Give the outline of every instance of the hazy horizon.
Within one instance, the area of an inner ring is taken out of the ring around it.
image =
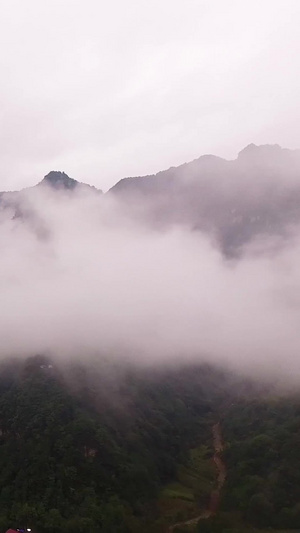
[[[276,144],[293,149],[299,147],[299,89],[300,37],[299,32],[300,6],[297,0],[270,0],[242,2],[235,0],[191,1],[187,4],[180,0],[147,3],[130,0],[126,4],[116,0],[105,6],[93,0],[85,2],[65,0],[42,4],[36,0],[13,0],[2,2],[0,10],[1,47],[0,52],[1,80],[1,157],[0,190],[13,190],[36,184],[36,179],[53,169],[62,170],[77,180],[86,181],[105,191],[123,177],[152,174],[210,153],[232,160],[246,144]]]
[[[177,168],[193,163],[208,156],[212,156],[228,162],[237,162],[240,154],[249,148],[253,147],[258,149],[265,148],[278,148],[282,151],[297,152],[300,154],[300,148],[291,149],[288,147],[281,146],[277,143],[268,143],[260,145],[256,145],[255,143],[251,143],[239,150],[235,157],[230,158],[222,157],[217,154],[206,153],[201,155],[190,161],[183,161],[176,165],[172,165],[167,168],[161,168],[158,172],[145,174],[138,174],[134,176],[123,176],[117,181],[111,184],[108,189],[104,189],[99,186],[96,188],[105,193],[107,192],[116,185],[123,179],[129,178],[150,177]],[[54,172],[54,173],[65,174],[67,178],[75,179],[69,172],[64,169],[56,168],[50,168],[40,176],[36,176],[35,181],[20,188],[12,189],[0,190],[0,193],[5,192],[17,192],[34,186],[41,182],[45,177]],[[75,180],[81,183],[94,186],[92,183],[90,183],[88,178],[84,181],[79,177]]]

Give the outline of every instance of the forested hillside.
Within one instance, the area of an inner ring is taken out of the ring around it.
[[[190,448],[208,440],[216,395],[224,395],[224,386],[220,384],[220,376],[209,368],[148,372],[125,369],[116,376],[110,368],[94,370],[93,377],[84,367],[74,365],[68,374],[68,384],[60,371],[47,360],[37,357],[22,363],[16,362],[3,365],[1,376],[0,418],[1,422],[0,459],[0,487],[1,525],[2,529],[12,523],[30,524],[40,532],[78,531],[130,532],[151,529],[151,523],[159,518],[156,503],[160,488],[175,477],[178,462],[184,462]]]
[[[229,511],[236,512],[252,525],[258,527],[266,527],[300,529],[300,405],[299,396],[286,398],[271,398],[264,402],[257,399],[253,401],[239,401],[230,407],[223,422],[224,431],[227,441],[227,445],[224,457],[228,470],[228,476],[223,503],[223,509]]]
[[[0,418],[1,422],[0,455],[0,532],[12,525],[26,525],[41,533],[72,531],[127,532],[168,532],[177,521],[183,522],[204,513],[209,506],[210,494],[214,487],[217,472],[213,462],[213,425],[219,420],[224,442],[223,460],[226,466],[227,475],[216,517],[199,519],[199,531],[223,531],[225,526],[235,532],[247,527],[300,528],[299,499],[299,462],[298,441],[300,404],[298,400],[274,399],[267,388],[257,386],[206,366],[165,369],[138,369],[124,364],[116,368],[106,361],[96,365],[68,364],[58,366],[46,358],[39,356],[27,360],[2,363],[0,379]],[[196,530],[196,522],[187,531]],[[186,531],[185,526],[173,530]]]

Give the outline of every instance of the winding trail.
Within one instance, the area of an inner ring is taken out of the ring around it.
[[[210,501],[207,509],[196,517],[189,520],[177,523],[168,528],[169,532],[175,531],[177,527],[183,526],[196,525],[199,520],[203,519],[207,519],[216,514],[220,501],[220,494],[226,478],[226,467],[222,459],[223,445],[221,428],[220,421],[212,426],[213,442],[214,452],[213,461],[215,464],[217,470],[216,487],[212,491],[210,495]]]

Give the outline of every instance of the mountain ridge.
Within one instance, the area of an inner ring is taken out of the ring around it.
[[[249,157],[255,157],[257,162],[263,163],[267,156],[275,157],[277,163],[278,157],[299,159],[300,163],[300,149],[295,149],[283,148],[278,144],[268,144],[258,145],[251,143],[238,152],[237,158],[233,159],[228,159],[212,154],[204,154],[192,160],[181,164],[177,166],[172,166],[167,169],[161,170],[156,173],[137,176],[126,176],[117,181],[107,192],[111,191],[119,186],[125,180],[132,180],[156,177],[178,170],[183,170],[189,166],[199,166],[205,168],[214,165],[232,164],[247,159],[249,162]],[[88,183],[79,181],[71,177],[63,171],[57,170],[52,170],[42,178],[43,179],[32,186],[19,189],[12,191],[0,191],[0,194],[9,193],[14,193],[43,184],[49,185],[58,189],[74,189],[79,185],[84,185],[92,188],[98,191],[102,191],[96,187]]]
[[[181,225],[193,231],[197,230],[206,233],[227,256],[235,255],[240,253],[244,245],[255,239],[267,236],[285,238],[295,225],[300,223],[300,150],[290,150],[276,145],[260,145],[250,144],[241,150],[235,160],[228,160],[212,155],[206,154],[190,162],[150,175],[123,178],[104,194],[98,189],[69,177],[65,172],[51,171],[36,186],[11,193],[0,193],[1,206],[13,207],[18,204],[18,195],[25,191],[31,191],[39,187],[49,187],[58,193],[63,190],[71,194],[76,190],[93,190],[99,192],[102,198],[112,198],[117,201],[119,209],[138,223],[164,230],[171,227]]]

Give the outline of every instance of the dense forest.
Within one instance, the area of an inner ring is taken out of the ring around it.
[[[300,488],[299,480],[300,454],[299,450],[300,408],[299,396],[272,394],[248,398],[239,397],[221,410],[221,423],[226,440],[222,459],[226,465],[227,477],[218,512],[206,521],[199,521],[197,531],[204,533],[235,533],[257,531],[295,531],[300,532]],[[191,531],[183,528],[182,531]]]
[[[1,527],[4,531],[10,524],[29,524],[40,532],[77,531],[94,531],[121,532],[146,530],[156,512],[155,503],[161,486],[175,476],[177,463],[184,461],[188,450],[209,434],[209,421],[212,409],[210,370],[202,368],[189,383],[190,371],[147,372],[124,368],[116,373],[107,363],[91,372],[81,365],[73,365],[65,374],[44,358],[36,357],[23,363],[15,362],[2,366],[0,387],[0,418],[1,422],[0,455],[0,488]]]
[[[228,476],[223,503],[224,509],[237,512],[248,522],[257,527],[292,528],[300,528],[300,403],[299,398],[270,398],[264,402],[258,399],[249,402],[241,400],[232,405],[224,421],[224,431],[228,442],[224,457],[228,470]]]
[[[22,362],[17,360],[2,364],[0,376],[0,532],[10,527],[30,527],[38,533],[97,531],[111,533],[187,531],[215,532],[245,531],[249,528],[300,529],[300,454],[299,450],[300,406],[299,399],[274,396],[274,392],[235,378],[208,366],[152,369],[135,368],[128,365],[114,365],[104,360],[97,364],[66,364],[58,366],[48,358],[37,356]],[[220,422],[224,444],[222,455],[227,474],[217,512],[185,525],[191,519],[206,512],[217,474],[213,459],[212,425]]]

